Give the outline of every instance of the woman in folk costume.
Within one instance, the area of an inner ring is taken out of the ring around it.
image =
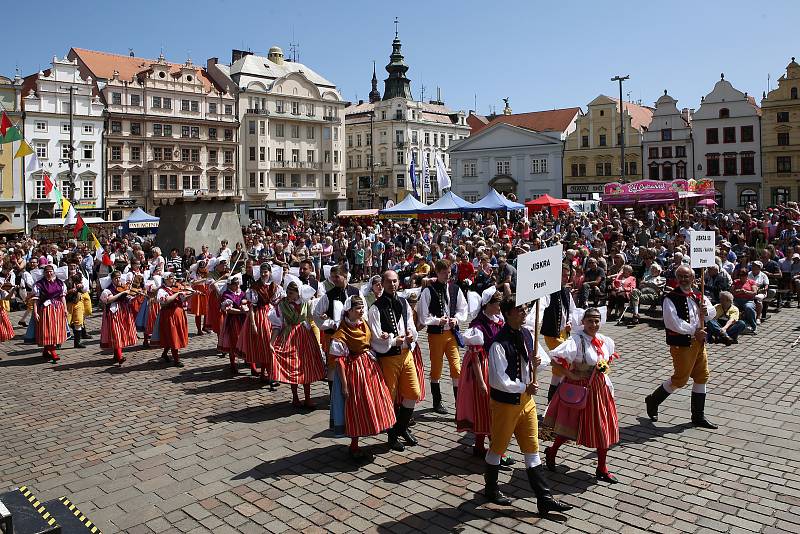
[[[572,334],[569,339],[550,352],[552,366],[561,368],[564,378],[547,410],[543,425],[554,428],[556,436],[553,445],[545,449],[546,467],[553,472],[558,448],[567,441],[573,440],[579,445],[597,449],[598,459],[596,479],[611,483],[617,483],[617,479],[609,472],[606,462],[608,448],[619,441],[618,417],[614,399],[613,385],[607,375],[611,361],[617,357],[614,340],[599,333],[602,313],[596,308],[589,308],[583,313],[582,330]]]
[[[216,281],[209,285],[206,321],[206,331],[210,330],[219,335],[221,331],[222,321],[222,317],[220,305],[221,294],[220,290],[224,280],[228,278],[230,271],[227,265],[227,260],[219,259],[214,259],[209,261],[209,269],[213,263],[215,276],[210,277]]]
[[[317,406],[310,400],[310,385],[314,382],[324,380],[326,376],[326,370],[323,362],[321,349],[311,329],[312,318],[311,307],[301,295],[301,289],[297,282],[292,279],[286,287],[286,296],[279,304],[270,318],[273,324],[273,355],[270,365],[270,377],[277,382],[290,383],[293,397],[292,406],[313,409]],[[305,400],[302,404],[298,398],[298,384],[303,384]]]
[[[4,269],[0,276],[0,305],[0,342],[7,341],[15,337],[14,329],[8,314],[9,302],[12,296],[12,292],[15,285],[16,278],[13,271]]]
[[[194,315],[197,335],[203,335],[208,326],[205,323],[208,311],[210,286],[211,280],[208,271],[208,261],[202,260],[193,266],[197,269],[190,273],[191,287],[194,292],[190,300],[189,309],[190,313]]]
[[[55,363],[59,361],[59,357],[56,352],[56,346],[60,345],[67,339],[67,324],[65,296],[67,291],[64,283],[56,277],[54,266],[49,264],[44,266],[43,271],[44,276],[33,285],[33,298],[34,302],[33,311],[36,324],[35,331],[35,337],[37,345],[43,347],[43,356]]]
[[[169,271],[163,277],[163,286],[157,290],[156,300],[160,308],[158,326],[159,343],[163,350],[161,358],[169,363],[169,352],[171,352],[173,364],[177,367],[185,366],[179,359],[179,350],[188,346],[188,323],[185,310],[187,297],[186,292],[178,290],[175,286],[175,274]]]
[[[150,347],[150,340],[157,325],[158,314],[160,310],[160,306],[157,297],[157,293],[162,284],[162,272],[159,266],[145,285],[145,291],[147,298],[145,302],[141,305],[146,307],[143,329],[143,336],[144,338],[143,347],[147,348]]]
[[[104,304],[104,308],[102,317],[100,345],[102,349],[112,349],[114,353],[114,360],[120,367],[126,359],[122,355],[123,348],[135,345],[137,341],[135,318],[130,304],[129,291],[121,288],[125,282],[124,277],[119,271],[112,271],[106,282],[101,281],[101,285],[105,285],[99,300]]]
[[[341,382],[344,401],[344,417],[346,433],[351,439],[349,450],[350,457],[358,462],[369,458],[358,446],[358,437],[375,435],[393,427],[396,422],[393,400],[384,380],[375,356],[370,349],[371,332],[365,320],[364,302],[361,296],[350,296],[344,304],[345,315],[338,328],[332,337],[329,353],[335,360],[337,376]]]
[[[256,367],[260,367],[260,377],[262,381],[267,381],[266,374],[272,355],[272,327],[269,317],[270,312],[283,295],[283,289],[272,280],[271,267],[269,263],[262,263],[253,273],[255,280],[244,296],[250,303],[250,309],[238,340],[237,348],[244,356],[245,362],[249,363],[252,375],[259,374]],[[271,390],[275,390],[276,383],[270,381]]]
[[[382,277],[379,275],[375,275],[370,278],[367,283],[362,288],[362,294],[364,301],[365,308],[368,309],[383,293]]]
[[[241,275],[235,275],[229,279],[227,286],[222,292],[220,298],[220,310],[222,317],[222,324],[219,335],[217,348],[221,352],[229,355],[231,373],[235,375],[239,374],[236,360],[237,356],[243,356],[237,346],[249,309],[249,305],[244,292],[240,290],[241,280]]]

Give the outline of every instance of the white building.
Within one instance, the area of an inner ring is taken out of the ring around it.
[[[700,107],[692,116],[692,126],[694,142],[695,166],[694,179],[709,178],[714,180],[719,208],[729,209],[739,207],[741,198],[753,199],[753,191],[760,198],[762,178],[761,173],[760,138],[760,109],[753,98],[737,90],[722,75],[711,92],[702,99]]]
[[[26,78],[23,87],[23,106],[25,114],[25,134],[41,164],[41,170],[26,175],[25,185],[29,219],[53,217],[53,200],[44,195],[44,173],[48,173],[53,181],[61,190],[66,198],[72,198],[71,189],[74,183],[74,207],[84,216],[104,216],[105,204],[103,190],[103,156],[104,106],[99,97],[93,94],[93,79],[80,77],[77,62],[53,57],[51,68]],[[73,177],[71,180],[69,162],[71,156],[73,161]],[[71,104],[73,112],[71,117],[70,110]]]
[[[399,202],[414,189],[409,174],[411,160],[415,161],[417,189],[422,201],[429,204],[439,198],[439,190],[435,167],[435,159],[438,154],[447,168],[451,165],[446,150],[451,144],[470,135],[464,112],[449,110],[441,100],[432,100],[427,103],[413,100],[399,38],[395,37],[389,64],[385,67],[390,76],[385,80],[383,96],[377,89],[377,76],[373,69],[372,87],[368,102],[361,101],[346,108],[347,164],[347,188],[348,208],[384,207],[387,201]],[[425,193],[421,179],[423,160],[430,168],[430,192]]]
[[[285,58],[280,47],[272,47],[266,57],[233,49],[230,65],[219,64],[216,60],[209,60],[208,71],[217,82],[230,87],[238,93],[238,116],[240,120],[240,149],[239,164],[243,198],[240,215],[245,223],[249,219],[264,219],[266,210],[324,208],[330,216],[343,209],[346,203],[344,177],[344,102],[335,85],[307,66]]]
[[[488,124],[483,125],[482,121],[469,121],[478,125],[469,137],[454,144],[448,149],[452,168],[453,192],[472,202],[484,196],[492,188],[506,195],[512,194],[521,202],[547,194],[558,198],[562,197],[563,167],[563,141],[576,128],[576,118],[582,113],[579,107],[518,114],[511,114],[507,107],[507,114],[490,118]]]
[[[692,171],[694,167],[691,124],[693,110],[685,109],[681,111],[677,108],[677,100],[668,95],[666,89],[663,94],[657,101],[650,125],[643,133],[643,148],[645,171],[645,178],[652,180],[661,180],[668,181],[693,177]]]

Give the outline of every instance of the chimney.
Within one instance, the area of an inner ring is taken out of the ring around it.
[[[134,50],[131,48],[129,48],[129,56],[131,57],[135,57]]]
[[[252,51],[246,51],[234,49],[232,51],[231,59],[231,63],[233,63],[242,58],[248,55],[252,55]]]
[[[358,105],[360,105],[364,103],[364,101],[365,100],[361,99],[358,101]]]

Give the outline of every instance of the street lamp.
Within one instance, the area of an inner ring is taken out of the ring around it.
[[[611,77],[611,81],[618,81],[619,85],[619,101],[620,111],[619,109],[621,128],[620,142],[621,160],[621,164],[620,183],[624,183],[625,179],[625,126],[623,100],[623,81],[630,79],[630,75]]]

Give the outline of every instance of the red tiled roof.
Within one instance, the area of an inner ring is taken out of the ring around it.
[[[651,122],[654,109],[649,107],[642,106],[629,102],[623,102],[624,110],[632,117],[632,126],[637,129],[640,130],[648,128]],[[619,108],[619,99],[610,97],[608,98],[616,103]]]
[[[72,48],[68,55],[68,59],[78,59],[91,73],[94,78],[107,80],[113,78],[115,70],[119,73],[120,80],[131,81],[141,73],[150,69],[152,64],[157,62],[157,60],[118,54],[76,48]],[[203,83],[206,92],[210,91],[212,87],[217,87],[202,67],[194,66],[197,75]],[[184,66],[180,64],[167,62],[173,75],[177,75]]]
[[[484,116],[471,113],[466,118],[466,123],[470,126],[471,130],[471,135],[473,134],[487,124],[488,124],[489,120]]]
[[[576,115],[580,113],[580,107],[567,108],[543,111],[505,115],[499,115],[485,123],[483,126],[473,127],[471,133],[473,135],[487,126],[499,123],[503,123],[535,131],[555,131],[564,132],[569,126]]]

